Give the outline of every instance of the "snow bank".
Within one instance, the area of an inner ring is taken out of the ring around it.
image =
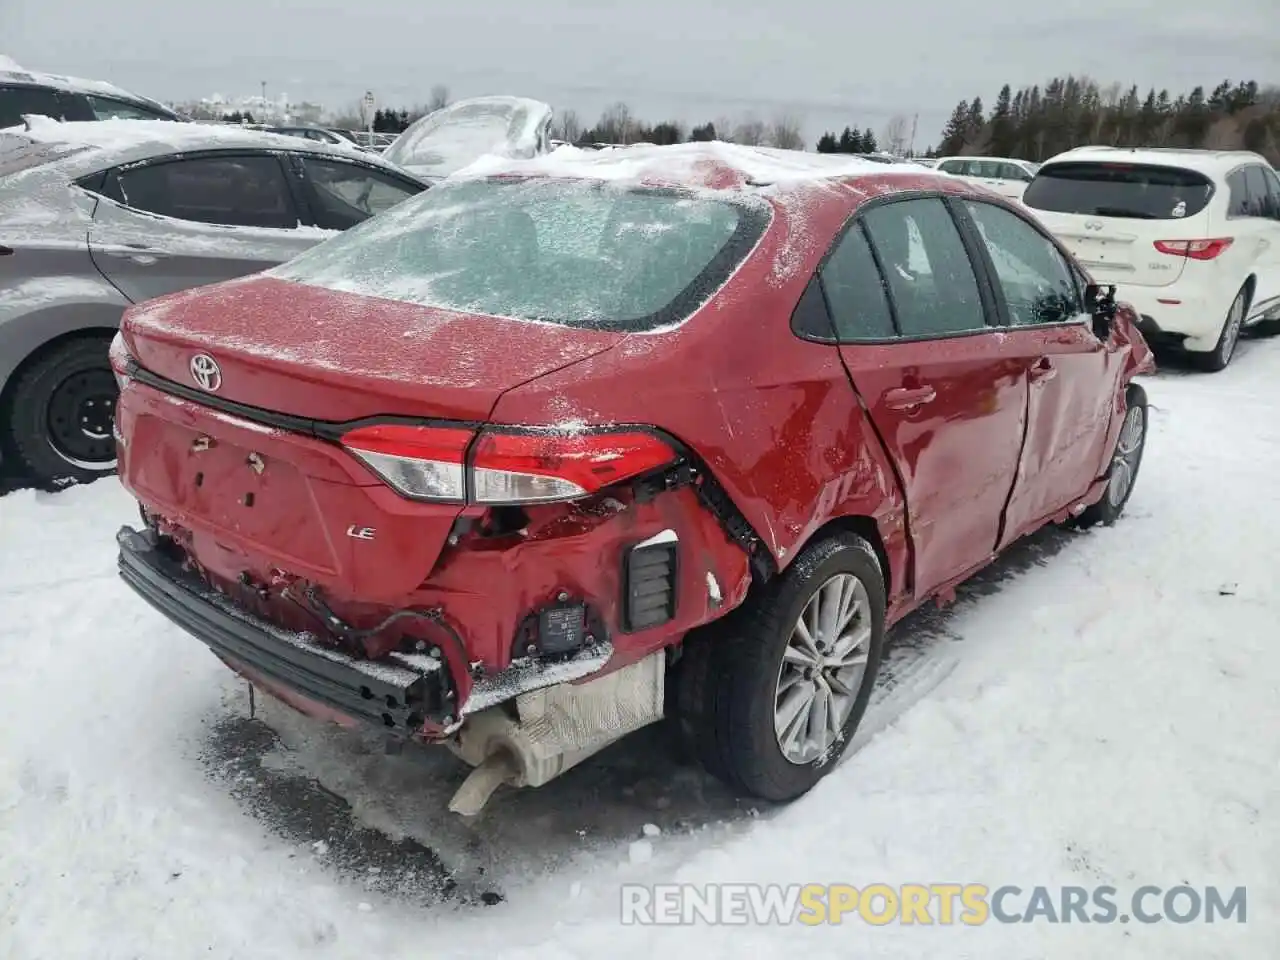
[[[448,762],[384,756],[351,736],[257,701],[283,743],[258,747],[227,732],[247,729],[244,689],[203,647],[151,611],[116,578],[113,530],[136,517],[133,504],[112,481],[51,496],[20,492],[0,499],[0,956],[130,958],[507,958],[525,960],[771,957],[1010,958],[1141,960],[1271,960],[1280,937],[1280,668],[1280,589],[1270,561],[1280,537],[1280,342],[1246,343],[1228,371],[1212,377],[1164,375],[1149,380],[1153,430],[1133,501],[1119,526],[1085,534],[1051,533],[1014,552],[996,591],[985,577],[951,616],[926,615],[898,637],[900,655],[921,657],[917,680],[888,676],[849,757],[810,795],[788,808],[753,816],[698,773],[662,765],[652,741],[635,740],[537,791],[503,791],[480,819],[462,824],[442,810],[462,771]],[[1248,887],[1248,923],[897,925],[620,927],[622,882],[917,883],[1114,886],[1125,896],[1141,884]],[[420,876],[380,887],[373,879],[404,865],[426,844],[453,869],[501,889],[507,901],[489,908],[423,906]],[[349,836],[320,826],[328,804],[347,803],[362,835],[387,838],[357,874],[341,871],[333,853]],[[234,748],[263,762],[234,759],[214,778],[208,763]],[[282,810],[300,824],[287,839],[272,826]],[[319,779],[322,787],[307,793],[281,774]],[[926,640],[929,623],[947,639]]]

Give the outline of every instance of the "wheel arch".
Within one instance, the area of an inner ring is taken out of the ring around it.
[[[73,338],[91,336],[114,336],[128,303],[105,300],[55,304],[5,319],[0,325],[0,406],[4,403],[17,374],[31,363]]]
[[[23,355],[14,358],[11,366],[7,361],[4,369],[0,371],[0,412],[6,410],[13,387],[22,372],[30,366],[74,340],[113,337],[118,330],[118,326],[96,325],[75,327],[56,334],[44,340]]]
[[[874,517],[864,514],[847,514],[831,518],[812,532],[796,553],[810,545],[830,536],[841,533],[852,533],[866,541],[872,548],[878,561],[884,582],[886,596],[892,598],[896,584],[901,581],[901,576],[895,576],[893,562],[879,523]]]

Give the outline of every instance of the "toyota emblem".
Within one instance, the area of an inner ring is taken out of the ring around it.
[[[1099,221],[1086,221],[1084,226],[1088,229],[1098,231],[1102,230],[1104,225]]]
[[[220,388],[222,381],[222,374],[219,366],[213,358],[205,354],[197,354],[191,358],[189,367],[193,379],[200,388],[209,392],[215,392]]]

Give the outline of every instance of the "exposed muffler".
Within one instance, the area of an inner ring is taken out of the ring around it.
[[[454,753],[475,767],[448,804],[451,811],[468,817],[480,813],[499,786],[539,787],[630,732],[662,719],[664,710],[666,654],[660,650],[640,661],[593,680],[576,684],[563,683],[518,695],[514,700],[515,718],[508,704],[492,707],[468,717],[447,744]]]

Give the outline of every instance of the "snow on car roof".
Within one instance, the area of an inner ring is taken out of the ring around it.
[[[57,143],[85,147],[115,154],[137,154],[137,159],[169,152],[227,147],[246,147],[320,153],[350,158],[355,151],[348,151],[337,145],[232,125],[193,122],[181,123],[159,120],[114,119],[102,121],[60,122],[44,116],[27,116],[25,126],[0,129],[0,134],[14,134],[39,143]],[[360,161],[403,173],[393,165],[374,154],[359,152]]]
[[[900,169],[853,156],[747,146],[715,141],[659,146],[651,145],[585,150],[567,145],[543,156],[524,161],[487,155],[460,171],[454,177],[475,177],[513,175],[629,181],[644,181],[737,188],[745,186],[779,185],[866,176],[937,176],[931,170],[903,165]]]
[[[49,74],[24,68],[7,56],[0,55],[0,81],[38,84],[78,93],[94,94],[147,103],[159,103],[150,98],[144,97],[126,90],[108,82],[57,74]]]

